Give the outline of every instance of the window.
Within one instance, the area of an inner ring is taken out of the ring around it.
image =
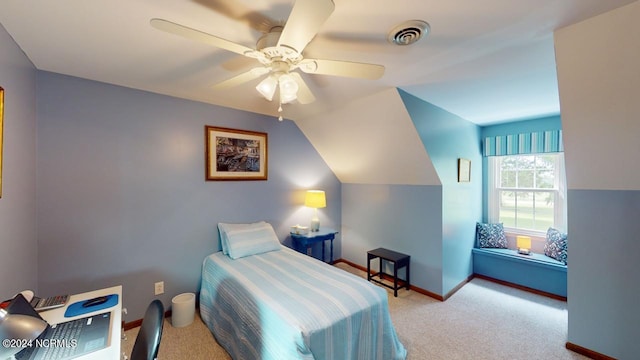
[[[506,228],[514,232],[529,233],[537,234],[546,232],[549,227],[557,228],[566,232],[566,199],[564,165],[564,158],[562,153],[545,153],[539,154],[489,157],[489,221],[494,222],[502,222]]]

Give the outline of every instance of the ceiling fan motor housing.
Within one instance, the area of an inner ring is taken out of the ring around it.
[[[263,35],[257,42],[256,49],[264,54],[268,63],[269,62],[276,59],[293,63],[302,60],[302,55],[292,48],[284,46],[279,46],[278,42],[282,33],[283,27],[281,26],[277,26],[272,28],[269,32]]]

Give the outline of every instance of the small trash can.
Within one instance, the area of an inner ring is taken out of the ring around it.
[[[172,323],[173,327],[184,327],[190,325],[194,321],[195,311],[195,293],[184,293],[173,297],[172,302]]]

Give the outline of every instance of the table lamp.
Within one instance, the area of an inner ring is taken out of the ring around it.
[[[521,254],[526,255],[530,255],[531,242],[531,238],[527,236],[517,236],[516,241],[516,246],[518,249],[518,253]]]
[[[311,221],[310,231],[319,231],[320,223],[317,213],[317,209],[326,207],[326,201],[325,192],[320,190],[308,190],[306,193],[305,202],[305,206],[309,207],[314,208],[314,216]]]

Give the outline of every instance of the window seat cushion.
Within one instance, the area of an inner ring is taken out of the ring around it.
[[[477,274],[530,288],[536,290],[566,298],[567,294],[567,266],[563,263],[542,254],[533,253],[530,255],[524,255],[518,254],[516,250],[510,249],[482,248],[473,248],[473,272]]]

